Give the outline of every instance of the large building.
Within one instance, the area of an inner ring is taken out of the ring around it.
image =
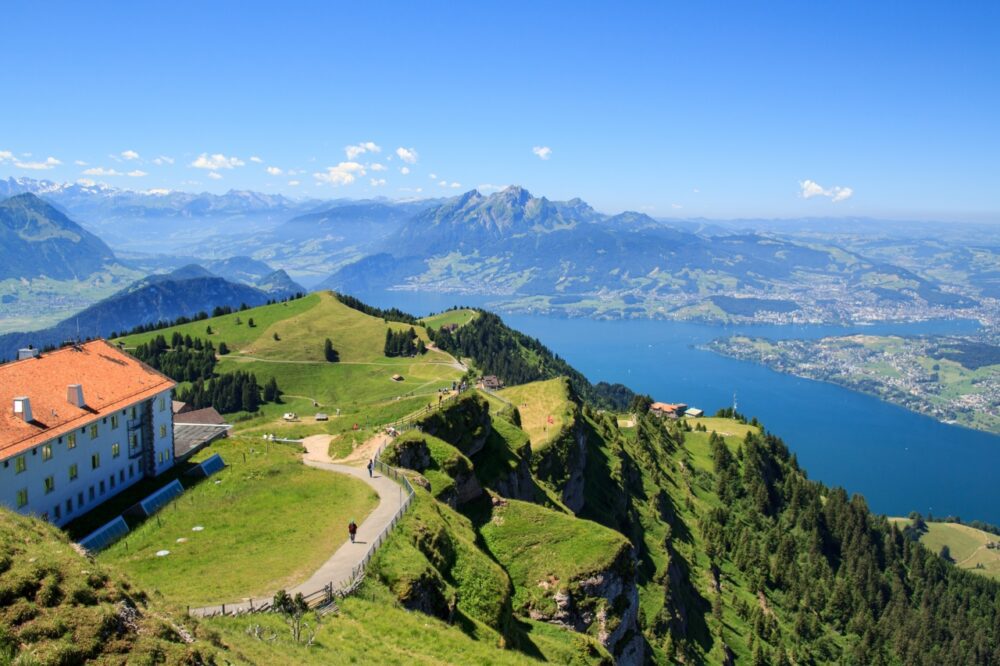
[[[102,340],[76,345],[41,355],[26,353],[21,360],[0,366],[0,503],[21,513],[36,515],[60,526],[105,501],[144,478],[157,476],[174,465],[172,396],[175,382]]]

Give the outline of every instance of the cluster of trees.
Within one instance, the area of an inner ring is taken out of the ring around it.
[[[417,317],[396,308],[384,309],[369,305],[354,297],[344,294],[336,293],[335,295],[338,300],[345,305],[351,308],[369,315],[380,318],[386,321],[393,321],[417,325],[420,323]]]
[[[273,377],[261,388],[255,375],[249,372],[238,371],[217,376],[209,380],[198,379],[187,389],[182,389],[177,392],[177,399],[190,404],[196,409],[212,407],[222,414],[243,411],[255,413],[264,402],[280,402],[281,393],[276,381]]]
[[[112,331],[108,338],[113,339],[125,336],[151,332],[162,329],[186,324],[207,319],[209,316],[206,312],[201,311],[191,317],[181,316],[173,320],[161,320],[153,323],[137,325],[126,331]]]
[[[217,317],[230,314],[236,311],[244,311],[252,307],[243,302],[237,310],[230,306],[216,306],[210,315],[206,311],[201,311],[192,316],[181,316],[173,320],[162,320],[147,324],[140,324],[128,330],[119,331],[112,331],[108,338],[113,339],[125,336],[151,332],[207,319],[211,317]],[[269,299],[266,304],[270,305],[294,300],[304,297],[304,293],[299,292],[284,299]]]
[[[863,498],[807,480],[782,441],[773,435],[749,433],[734,454],[715,432],[710,437],[715,485],[722,506],[711,510],[701,525],[707,551],[718,569],[728,559],[749,583],[752,592],[763,594],[786,613],[787,626],[783,628],[748,613],[758,646],[768,663],[789,663],[791,650],[799,663],[812,660],[880,664],[998,663],[1000,659],[1000,626],[996,622],[1000,587],[995,582],[949,565],[881,517],[871,514]],[[838,643],[848,647],[839,655]]]
[[[484,375],[496,375],[508,386],[561,376],[567,377],[574,392],[592,404],[615,409],[624,409],[635,394],[622,384],[601,384],[594,386],[578,371],[546,347],[538,340],[506,326],[498,316],[490,312],[480,311],[479,316],[454,331],[429,329],[428,333],[437,346],[455,356],[472,358]]]
[[[385,339],[384,352],[385,356],[392,357],[412,356],[426,353],[426,347],[423,341],[419,339],[412,325],[409,329],[400,331],[387,330]]]
[[[324,357],[326,361],[332,363],[339,362],[339,352],[334,348],[330,338],[326,338],[324,345]]]
[[[179,382],[190,382],[213,377],[216,365],[216,352],[212,342],[204,342],[199,338],[193,338],[189,335],[184,336],[174,331],[169,346],[164,335],[158,335],[148,342],[140,344],[132,351],[132,355],[148,365]]]

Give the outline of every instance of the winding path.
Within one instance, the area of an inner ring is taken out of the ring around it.
[[[362,480],[375,490],[379,497],[379,504],[359,526],[355,542],[345,541],[319,569],[306,581],[287,591],[293,598],[298,592],[308,596],[331,583],[336,591],[349,579],[353,570],[365,557],[369,545],[390,523],[405,498],[401,485],[377,472],[369,479],[367,468],[331,462],[327,452],[330,436],[309,437],[303,442],[307,450],[302,461],[310,467],[347,475]],[[226,613],[249,611],[272,601],[273,595],[267,597],[253,598],[235,602],[190,609],[189,614],[196,616],[217,615],[224,609]],[[346,536],[346,524],[344,530]]]

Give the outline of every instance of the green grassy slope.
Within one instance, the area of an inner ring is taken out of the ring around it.
[[[435,350],[413,358],[388,358],[383,355],[386,331],[410,328],[408,324],[384,321],[344,305],[330,292],[317,292],[301,299],[256,308],[120,339],[128,349],[162,334],[169,341],[175,332],[218,343],[225,342],[232,352],[220,358],[215,372],[251,371],[262,385],[273,376],[284,394],[281,404],[264,404],[258,413],[230,415],[229,420],[240,422],[240,430],[252,434],[275,432],[292,438],[317,433],[341,433],[351,431],[355,423],[372,426],[397,420],[436,400],[438,389],[449,388],[465,371],[449,354]],[[341,359],[338,363],[326,363],[323,350],[325,338],[330,338]],[[281,417],[286,412],[298,413],[300,421],[286,424]],[[330,421],[317,423],[313,417],[320,411],[331,415]],[[428,342],[426,330],[416,325],[417,336]],[[393,375],[402,375],[403,381],[393,381]]]
[[[203,663],[214,658],[217,651],[202,639],[187,643],[181,636],[178,623],[157,604],[150,604],[147,595],[111,569],[89,560],[75,550],[60,532],[47,524],[0,509],[0,664],[71,664],[89,662],[113,664],[138,663]],[[196,628],[184,619],[189,636]]]
[[[377,496],[366,484],[348,477],[303,466],[299,447],[236,438],[220,440],[198,454],[200,459],[218,453],[229,467],[191,489],[121,541],[99,555],[100,561],[114,564],[147,589],[156,590],[177,607],[207,605],[272,593],[305,581],[346,539],[346,526],[353,517],[359,524],[377,503]],[[165,558],[155,556],[161,550],[171,551]],[[192,531],[196,525],[205,529]]]
[[[949,548],[951,558],[957,567],[1000,581],[1000,548],[988,548],[987,544],[1000,542],[999,536],[963,524],[939,522],[928,522],[926,531],[920,535],[920,542],[932,552],[939,553],[944,545]],[[891,520],[901,525],[908,525],[911,521],[905,518],[892,518]]]

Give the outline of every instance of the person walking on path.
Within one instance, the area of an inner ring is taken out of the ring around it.
[[[371,478],[373,477],[374,461],[374,459],[370,459],[367,465],[369,476]]]
[[[356,535],[358,527],[355,521],[352,519],[348,526],[348,529],[351,543],[355,542]]]

